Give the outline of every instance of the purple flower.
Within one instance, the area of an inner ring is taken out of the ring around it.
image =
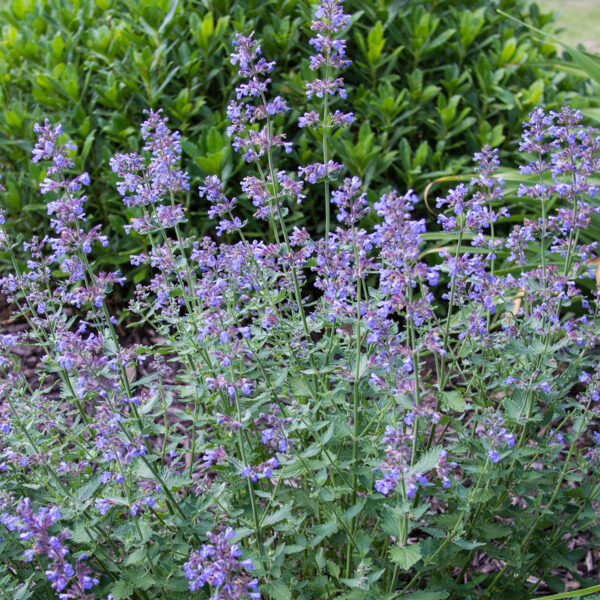
[[[596,447],[590,448],[586,453],[585,457],[587,461],[594,465],[600,464],[600,432],[592,432],[592,437],[595,443],[596,443]]]
[[[266,446],[274,450],[278,450],[281,452],[285,452],[289,446],[289,442],[287,437],[286,428],[292,420],[290,417],[282,418],[280,408],[275,404],[273,404],[269,413],[260,413],[258,418],[254,418],[254,423],[261,436],[261,442]]]
[[[239,66],[239,74],[245,81],[235,88],[238,102],[231,102],[226,112],[231,123],[227,130],[228,137],[234,136],[233,145],[235,152],[243,151],[242,157],[245,161],[252,162],[258,161],[265,153],[276,147],[282,147],[285,152],[291,152],[292,144],[285,141],[286,135],[282,133],[273,135],[269,127],[264,127],[258,131],[250,127],[254,123],[277,115],[284,114],[289,110],[286,102],[279,96],[268,102],[266,96],[271,79],[265,75],[273,70],[276,61],[269,62],[264,59],[260,45],[253,39],[254,31],[246,36],[236,32],[233,40],[234,50],[231,54],[231,64]],[[260,100],[260,104],[256,105],[251,103],[254,98]]]
[[[498,452],[494,449],[490,449],[487,454],[489,458],[492,463],[496,463],[500,461],[500,456]]]
[[[298,124],[300,128],[309,127],[320,123],[319,119],[319,115],[314,111],[310,111],[299,117]]]
[[[566,442],[563,434],[559,432],[554,432],[556,431],[552,428],[549,432],[548,439],[548,446],[552,446],[555,442],[561,445],[565,445]]]
[[[325,177],[334,179],[337,173],[344,169],[344,166],[331,160],[327,164],[317,163],[311,164],[304,167],[300,167],[298,170],[298,175],[303,178],[309,183],[315,184],[317,180]]]
[[[248,575],[253,568],[252,560],[239,560],[242,554],[237,544],[231,544],[230,540],[235,537],[235,532],[228,526],[224,531],[218,534],[208,532],[207,536],[210,543],[203,545],[200,550],[194,550],[190,555],[189,561],[184,564],[185,577],[189,580],[189,590],[193,592],[202,588],[207,584],[216,591],[216,595],[212,596],[213,600],[239,600],[247,597],[253,600],[260,600],[261,595],[258,589],[258,580]]]
[[[358,177],[353,177],[344,179],[343,185],[332,193],[331,202],[337,205],[338,209],[337,217],[339,221],[344,223],[350,226],[356,224],[361,217],[368,212],[369,203],[366,199],[366,193],[361,193],[362,183]]]
[[[227,459],[227,454],[225,450],[223,444],[219,448],[212,450],[208,450],[204,452],[202,465],[204,469],[209,468],[214,465],[222,462]]]
[[[502,426],[503,420],[499,414],[495,413],[490,413],[484,420],[483,426],[479,431],[479,436],[486,440],[486,445],[490,446],[487,455],[492,463],[497,463],[500,459],[500,455],[496,448],[504,444],[510,447],[514,447],[516,442],[515,438],[513,433],[509,432]]]
[[[310,59],[310,67],[313,71],[322,69],[327,73],[333,69],[337,70],[346,68],[351,62],[346,56],[346,42],[342,39],[336,39],[335,35],[349,26],[350,16],[343,13],[343,0],[322,0],[315,12],[315,19],[311,25],[311,29],[317,33],[309,42],[314,48],[316,53]],[[321,99],[325,94],[333,95],[337,93],[343,98],[347,98],[342,78],[333,79],[327,77],[323,79],[316,79],[306,84],[307,90],[306,95],[310,99],[315,95]],[[337,117],[336,121],[343,123],[348,122],[345,117]],[[305,118],[301,126],[313,125],[317,120],[307,123]]]
[[[48,530],[61,518],[61,514],[56,507],[43,507],[34,513],[29,498],[24,498],[17,510],[17,516],[11,516],[6,513],[0,514],[0,523],[4,524],[10,531],[17,531],[21,540],[33,540],[33,547],[29,548],[25,553],[26,560],[32,561],[35,555],[45,556],[47,567],[44,573],[52,588],[57,591],[60,600],[91,600],[94,596],[84,593],[100,582],[92,574],[91,569],[83,562],[88,558],[85,554],[80,556],[75,563],[75,568],[66,558],[69,552],[64,542],[71,536],[66,529],[53,536]]]

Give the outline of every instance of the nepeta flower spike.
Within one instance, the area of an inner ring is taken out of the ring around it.
[[[231,544],[229,540],[237,536],[231,527],[227,527],[221,534],[206,533],[210,544],[204,544],[199,551],[193,551],[188,562],[184,564],[185,575],[189,582],[189,589],[193,592],[199,590],[207,584],[215,590],[215,595],[211,596],[212,600],[240,600],[247,597],[253,600],[260,600],[261,595],[258,589],[258,579],[249,577],[248,572],[254,568],[251,560],[239,560],[242,553],[237,544]]]
[[[310,101],[315,96],[322,99],[322,116],[313,110],[304,113],[298,120],[299,127],[323,128],[322,146],[323,154],[323,162],[310,164],[300,168],[298,173],[306,182],[314,184],[319,178],[325,181],[325,237],[328,238],[330,229],[329,180],[335,178],[345,167],[329,159],[329,153],[327,135],[328,130],[334,127],[344,127],[354,121],[353,112],[345,113],[338,110],[330,114],[329,105],[329,97],[337,94],[344,100],[347,96],[342,77],[332,79],[332,71],[346,68],[351,62],[346,56],[346,40],[334,37],[350,24],[350,16],[343,13],[343,0],[321,0],[310,28],[317,33],[309,42],[317,52],[310,58],[310,68],[315,71],[323,71],[323,78],[318,77],[306,84],[306,95]]]

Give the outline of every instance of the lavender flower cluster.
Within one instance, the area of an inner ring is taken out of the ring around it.
[[[236,536],[233,529],[229,527],[219,534],[207,533],[210,544],[204,544],[200,550],[192,552],[189,560],[184,566],[186,578],[190,581],[189,586],[190,591],[195,591],[208,584],[215,590],[215,594],[211,596],[211,600],[238,600],[242,598],[249,598],[253,600],[260,600],[261,595],[258,589],[258,582],[256,578],[252,579],[248,574],[254,568],[251,560],[239,560],[242,554],[239,546],[228,541]]]
[[[91,600],[95,599],[95,594],[89,591],[93,587],[98,585],[99,581],[93,574],[90,568],[84,561],[89,557],[85,554],[81,554],[75,561],[75,567],[66,557],[70,553],[64,542],[71,536],[67,530],[61,530],[57,535],[53,535],[48,531],[61,517],[60,511],[55,507],[42,507],[35,513],[29,498],[24,498],[21,502],[15,515],[7,512],[0,514],[0,524],[4,525],[8,531],[18,533],[19,540],[26,541],[32,541],[33,545],[25,551],[25,557],[28,562],[32,562],[36,556],[45,556],[48,561],[45,574],[53,589],[57,591],[59,600]],[[106,600],[112,600],[113,596],[109,595]]]

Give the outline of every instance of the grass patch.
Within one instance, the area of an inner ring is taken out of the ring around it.
[[[543,0],[543,2],[538,2],[538,6],[545,11],[555,11],[557,23],[564,30],[558,35],[561,40],[575,47],[579,44],[583,44],[589,51],[600,53],[600,3],[596,0]]]

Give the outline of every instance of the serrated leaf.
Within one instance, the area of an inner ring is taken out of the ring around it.
[[[398,538],[401,537],[402,533],[399,516],[391,511],[386,512],[381,524],[382,529],[391,536]]]
[[[281,581],[274,581],[265,584],[260,587],[260,590],[273,600],[291,600],[292,596],[291,591],[287,584]]]
[[[113,596],[114,600],[125,600],[133,594],[134,588],[130,582],[122,580],[118,580],[112,588],[111,592]]]
[[[339,577],[341,570],[339,566],[335,563],[331,561],[328,561],[326,567],[327,565],[327,570],[332,577],[337,578]]]
[[[89,481],[83,486],[79,490],[78,497],[81,502],[84,502],[91,498],[96,490],[100,485],[100,477],[96,476]]]
[[[366,556],[369,551],[371,547],[372,542],[372,538],[370,534],[363,530],[359,530],[355,535],[355,539],[356,545],[358,549],[362,556]]]
[[[156,584],[153,576],[149,573],[140,573],[129,571],[125,573],[126,578],[136,587],[145,590],[149,589]]]
[[[325,566],[327,561],[324,555],[324,551],[321,547],[317,552],[315,556],[315,560],[319,568],[319,569],[323,569]]]
[[[310,545],[313,547],[317,546],[324,539],[328,537],[334,533],[338,531],[338,525],[336,521],[331,521],[324,524],[315,526],[309,530],[314,536],[310,541]]]
[[[284,554],[293,554],[304,551],[306,547],[301,545],[296,544],[292,544],[290,545],[286,545],[284,549]]]
[[[506,526],[502,526],[495,523],[490,523],[484,526],[483,531],[485,539],[499,539],[512,534],[513,528]]]
[[[292,504],[288,504],[280,508],[273,513],[269,515],[262,521],[261,525],[264,527],[268,527],[272,525],[288,518],[291,514]]]
[[[459,390],[453,390],[451,391],[441,392],[442,402],[447,409],[461,413],[465,411],[466,405],[464,398],[462,394]]]
[[[297,377],[289,377],[288,383],[291,393],[295,396],[307,398],[312,395],[310,386],[308,384],[305,378]]]
[[[395,563],[403,570],[408,570],[421,559],[421,548],[419,543],[408,546],[391,546],[389,554],[391,560]]]
[[[80,544],[88,544],[94,541],[94,539],[87,529],[83,523],[77,523],[73,528],[71,534],[70,539],[73,543]]]
[[[436,466],[440,458],[440,452],[443,448],[440,446],[436,446],[431,449],[415,463],[411,469],[411,473],[426,473],[432,469]]]
[[[359,500],[356,504],[345,511],[344,515],[345,519],[349,522],[358,514],[361,512],[366,502],[366,498],[362,498],[364,499]]]
[[[140,563],[146,560],[146,552],[144,548],[140,548],[130,553],[127,557],[124,562],[125,565],[128,566],[132,564]]]
[[[35,574],[30,576],[21,588],[15,592],[13,596],[14,600],[27,600],[33,595],[35,586],[31,585],[32,582],[35,577]]]

